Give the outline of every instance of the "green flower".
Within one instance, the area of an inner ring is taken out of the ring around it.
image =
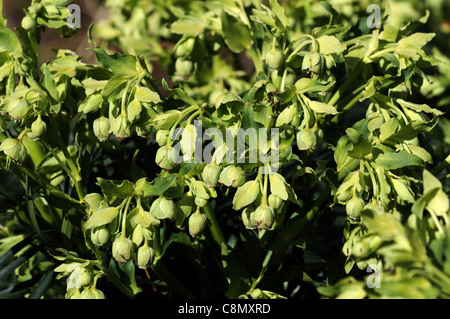
[[[143,246],[139,247],[137,253],[137,264],[140,269],[146,269],[147,267],[153,263],[155,255],[154,249],[148,245],[147,241],[145,241]]]
[[[220,175],[221,171],[221,167],[214,162],[207,164],[204,168],[202,174],[203,179],[209,187],[214,187],[217,185]]]
[[[304,56],[302,64],[302,71],[305,72],[311,72],[317,74],[321,73],[324,64],[324,60],[322,56],[319,52],[315,51],[313,52],[309,52]]]
[[[91,287],[82,291],[78,298],[81,299],[105,299],[105,296],[103,292],[95,287]]]
[[[91,231],[91,240],[95,246],[102,246],[108,243],[110,237],[110,233],[107,227],[105,226],[101,226],[99,227],[94,227]]]
[[[256,226],[259,229],[267,229],[271,228],[274,222],[274,211],[271,207],[266,204],[263,204],[256,208],[254,217]]]
[[[25,161],[27,154],[27,150],[23,143],[17,139],[13,138],[8,138],[4,140],[0,146],[0,151],[4,151],[5,155],[11,158],[15,161],[19,163],[23,163]]]
[[[131,259],[133,252],[133,241],[125,237],[120,236],[120,237],[116,239],[113,243],[112,247],[112,251],[113,257],[117,262],[124,263]]]
[[[160,219],[166,219],[175,220],[177,215],[177,207],[173,200],[165,198],[166,197],[159,197],[159,198],[155,200],[152,204],[150,208],[150,212],[155,218]]]
[[[189,218],[189,224],[188,222],[189,228],[189,232],[192,237],[195,237],[200,235],[204,230],[207,224],[207,220],[205,215],[200,212],[200,210],[198,210],[192,214]]]
[[[38,115],[38,118],[33,122],[31,126],[31,130],[33,134],[35,137],[39,137],[43,136],[46,132],[47,127],[46,123],[42,120],[41,115]]]
[[[93,124],[93,130],[95,135],[100,141],[104,141],[108,139],[111,133],[111,128],[109,119],[103,116],[100,116],[102,117],[96,119]]]
[[[282,65],[284,60],[283,53],[279,50],[272,48],[271,50],[267,52],[265,60],[268,67],[272,70],[278,70]]]

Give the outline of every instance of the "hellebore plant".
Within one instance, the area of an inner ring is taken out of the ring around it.
[[[392,8],[400,8],[405,2],[381,3],[380,28],[369,28],[366,0],[347,8],[342,2],[276,1],[105,1],[110,16],[89,26],[87,36],[96,62],[88,62],[71,50],[59,48],[51,61],[41,61],[38,48],[43,30],[55,28],[64,39],[78,32],[66,24],[70,14],[67,0],[32,0],[19,27],[6,28],[6,18],[0,17],[0,219],[3,223],[0,241],[0,296],[97,299],[121,296],[131,298],[387,298],[450,298],[450,232],[448,187],[450,136],[450,121],[445,117],[450,81],[442,63],[449,44],[439,31],[430,30],[429,20],[440,17],[419,5],[415,17],[404,17]],[[377,285],[372,285],[369,269],[376,271]],[[8,274],[14,277],[8,284],[2,283]]]

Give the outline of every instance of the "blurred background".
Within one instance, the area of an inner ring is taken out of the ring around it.
[[[69,38],[64,38],[59,35],[56,29],[46,28],[42,35],[42,40],[39,46],[39,62],[41,63],[53,59],[55,55],[52,49],[69,49],[81,56],[83,61],[87,63],[95,63],[95,55],[90,51],[85,49],[92,47],[86,35],[89,27],[91,23],[104,19],[108,17],[108,10],[104,5],[104,0],[77,0],[72,2],[79,5],[81,10],[81,27],[73,37]],[[25,16],[24,9],[30,5],[31,0],[3,0],[3,14],[7,19],[7,26],[12,29],[21,25],[21,19]]]

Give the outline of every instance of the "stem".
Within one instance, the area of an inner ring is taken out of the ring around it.
[[[355,79],[359,74],[362,70],[363,64],[360,60],[355,69],[349,75],[345,81],[339,88],[328,102],[330,105],[334,106],[341,97],[344,92],[346,91],[349,86],[349,85],[353,84]]]
[[[126,221],[127,213],[129,208],[130,202],[131,204],[132,197],[128,197],[128,199],[127,199],[123,213],[122,220],[122,224],[121,237],[126,237]]]
[[[71,157],[67,149],[67,147],[60,133],[57,129],[57,125],[55,120],[49,113],[48,116],[50,120],[52,126],[56,132],[57,142],[63,153],[66,158],[67,164],[68,164],[71,171],[72,171],[75,188],[78,196],[80,200],[83,200],[85,196],[85,193],[81,182],[82,180],[81,176],[77,167],[75,163]]]
[[[134,294],[131,288],[124,284],[123,284],[121,280],[115,276],[115,274],[109,269],[110,268],[102,263],[99,266],[100,270],[105,274],[114,286],[120,290],[123,294],[129,298],[133,298]]]
[[[206,205],[203,209],[205,214],[211,222],[211,227],[210,227],[214,240],[219,244],[219,248],[226,244],[225,238],[223,234],[217,219],[214,213],[209,206],[210,205]]]
[[[48,149],[51,154],[56,160],[61,167],[73,181],[75,183],[76,181],[74,176],[64,163],[56,153],[53,149],[45,140],[41,139],[42,144]]]

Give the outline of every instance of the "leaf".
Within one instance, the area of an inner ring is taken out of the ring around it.
[[[28,299],[40,299],[44,294],[47,289],[50,285],[53,279],[53,270],[51,270],[42,276],[30,295],[29,295]]]
[[[317,101],[309,101],[308,104],[311,109],[317,113],[325,113],[334,115],[339,113],[334,106],[329,105],[325,103]]]
[[[165,177],[160,176],[156,178],[150,183],[151,182],[146,182],[142,184],[142,188],[141,189],[143,198],[148,199],[148,198],[157,196],[158,197],[164,194],[165,190],[166,191],[177,184],[177,176],[176,174],[172,174]]]
[[[96,92],[96,93],[90,95],[86,97],[86,99],[79,105],[78,112],[90,113],[94,113],[98,111],[100,108],[103,102],[103,98],[100,92]]]
[[[380,130],[380,140],[383,141],[384,141],[394,134],[399,126],[399,123],[397,119],[395,118],[391,118],[381,125]]]
[[[392,179],[392,183],[396,193],[401,199],[408,202],[413,203],[415,202],[414,195],[412,191],[403,181],[396,179]]]
[[[328,35],[324,35],[317,39],[316,39],[319,44],[319,50],[321,54],[341,54],[346,48],[346,46],[341,43],[335,36]]]
[[[397,99],[397,102],[403,107],[405,107],[413,110],[417,112],[422,112],[431,113],[435,115],[443,115],[444,113],[436,109],[434,109],[425,104],[417,104],[410,102],[405,101],[402,99]]]
[[[418,157],[414,155],[406,153],[407,152],[401,151],[396,153],[395,152],[383,153],[379,155],[375,160],[375,163],[387,170],[392,170],[404,167],[422,165],[422,160]]]
[[[171,24],[170,31],[177,34],[179,34],[186,35],[194,37],[199,35],[204,32],[205,27],[202,23],[194,22],[196,21],[186,20],[178,20]]]
[[[115,75],[134,76],[138,74],[136,67],[136,57],[129,55],[123,55],[119,53],[116,53],[112,55],[108,55],[104,50],[100,49],[91,49],[95,54],[99,62],[105,67],[109,70]]]
[[[226,44],[232,52],[236,53],[240,53],[245,50],[250,48],[252,44],[252,40],[251,38],[250,31],[246,25],[241,21],[223,11],[222,10],[221,16],[222,28],[224,39]]]
[[[260,192],[259,185],[259,183],[253,180],[254,181],[249,181],[247,182],[243,185],[238,188],[234,196],[233,201],[233,209],[235,210],[239,210],[244,207],[247,206],[255,201],[258,196]]]
[[[20,42],[13,31],[8,28],[4,27],[0,27],[0,51],[5,50],[11,52],[22,52],[22,47]]]
[[[284,179],[284,177],[277,173],[269,174],[270,188],[271,193],[276,195],[285,201],[288,200],[289,196],[288,192],[286,188],[286,183]]]
[[[138,87],[136,88],[135,97],[136,99],[142,102],[151,102],[156,104],[157,103],[161,102],[161,99],[159,95],[155,92],[145,87]]]
[[[102,192],[109,201],[119,198],[120,199],[124,199],[135,194],[135,188],[133,183],[127,180],[119,181],[108,180],[98,177],[97,180],[97,184],[102,188]]]
[[[110,223],[117,217],[119,213],[119,209],[116,207],[105,207],[107,208],[102,208],[95,211],[89,218],[86,222],[85,225],[85,229],[93,229],[91,228],[102,226]]]
[[[43,72],[43,77],[41,83],[42,81],[43,86],[50,95],[50,97],[54,99],[55,101],[59,101],[60,97],[57,87],[55,83],[54,79],[53,79],[48,67],[46,64],[43,64],[41,68]]]
[[[432,164],[433,162],[432,155],[423,148],[417,145],[408,144],[407,146],[412,153],[420,158],[425,162]]]
[[[283,30],[287,28],[290,24],[288,19],[285,13],[285,11],[284,7],[279,4],[277,0],[270,0],[269,3],[271,7],[271,9],[275,15],[277,19],[280,23],[282,27]]]

